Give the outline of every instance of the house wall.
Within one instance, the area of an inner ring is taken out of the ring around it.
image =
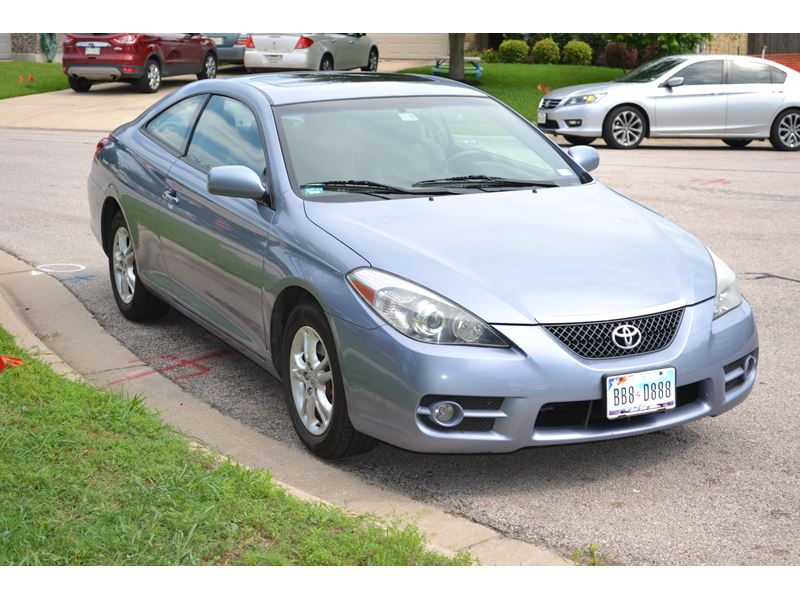
[[[11,33],[0,33],[0,60],[7,60],[11,58]]]
[[[703,53],[714,54],[727,54],[742,55],[747,54],[748,48],[748,33],[715,33],[710,42],[706,43],[703,49]]]
[[[11,58],[14,60],[22,60],[34,62],[48,62],[40,46],[39,37],[39,33],[10,33],[11,41]],[[57,36],[57,42],[59,49],[58,53],[53,62],[60,62],[62,54],[63,34],[59,33]]]
[[[368,35],[376,42],[381,58],[406,59],[420,59],[431,60],[437,56],[449,54],[449,42],[447,33],[424,33],[420,34],[398,33],[369,33]]]

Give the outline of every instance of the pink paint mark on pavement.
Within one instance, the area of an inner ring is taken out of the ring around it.
[[[217,351],[189,359],[180,357],[176,355],[159,355],[145,359],[147,362],[154,361],[169,361],[167,365],[163,367],[145,370],[123,378],[109,382],[109,385],[115,385],[155,374],[163,374],[180,369],[192,369],[190,372],[181,374],[171,378],[174,380],[183,380],[195,378],[205,375],[210,372],[211,367],[203,363],[211,359],[226,355],[231,354],[231,351]],[[140,362],[136,360],[132,362]]]
[[[698,178],[694,178],[690,180],[690,184],[691,183],[699,185],[727,185],[731,183],[731,181],[723,178],[715,179]]]

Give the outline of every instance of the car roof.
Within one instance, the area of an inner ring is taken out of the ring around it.
[[[332,72],[296,72],[254,75],[227,80],[254,87],[262,92],[272,105],[278,105],[318,101],[407,96],[472,96],[483,97],[484,93],[468,85],[451,80],[434,76],[390,73]]]

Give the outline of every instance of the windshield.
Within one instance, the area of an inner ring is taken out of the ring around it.
[[[426,193],[426,188],[472,187],[499,190],[508,182],[508,187],[520,187],[527,182],[540,185],[580,185],[579,176],[562,156],[527,122],[491,99],[470,97],[394,97],[318,102],[275,107],[285,159],[294,188],[305,197],[319,199],[344,193],[357,193],[356,184],[381,193]]]
[[[686,61],[686,59],[678,57],[664,57],[645,64],[617,79],[618,82],[649,82],[656,79],[668,71]]]

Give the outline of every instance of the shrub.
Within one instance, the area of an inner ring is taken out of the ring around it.
[[[660,46],[657,44],[650,44],[645,48],[642,62],[645,63],[652,61],[660,55]]]
[[[558,64],[560,61],[560,50],[558,44],[551,38],[546,38],[539,41],[534,45],[532,54],[533,56],[533,62],[541,64]]]
[[[636,49],[632,48],[621,42],[610,41],[606,46],[605,53],[606,62],[607,66],[626,69],[630,69],[636,66],[637,63],[638,53]]]
[[[525,61],[529,51],[529,47],[526,41],[509,39],[502,42],[497,51],[499,61],[505,63],[521,63]]]
[[[488,49],[481,54],[481,59],[483,63],[496,63],[500,62],[497,51],[494,49]]]
[[[590,45],[582,41],[572,40],[565,45],[562,52],[563,62],[567,64],[578,65],[590,65],[592,61],[592,50]]]

